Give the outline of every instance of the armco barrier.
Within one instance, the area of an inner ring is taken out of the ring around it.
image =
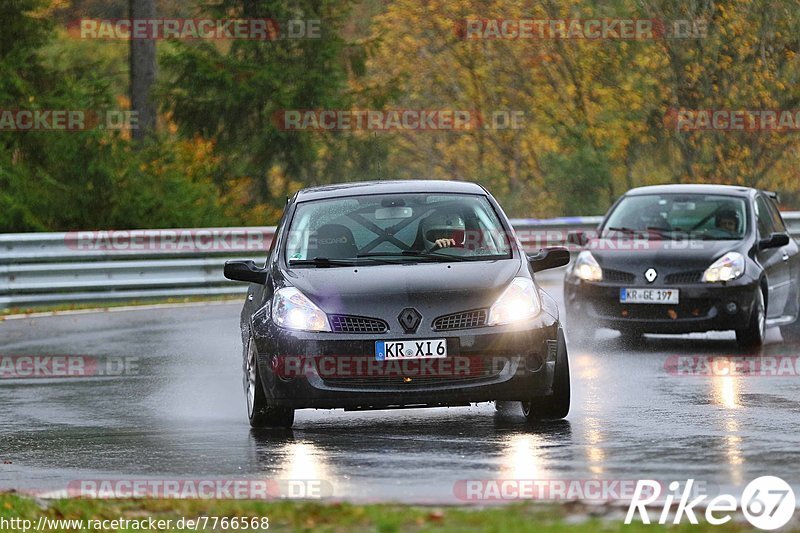
[[[239,228],[215,228],[53,233],[0,234],[0,308],[14,308],[48,304],[64,304],[82,302],[125,301],[176,297],[242,294],[246,285],[227,281],[221,273],[224,260],[235,258],[262,259],[266,256],[275,227],[244,227]],[[543,246],[562,244],[568,231],[593,229],[600,223],[601,216],[547,219],[516,219],[511,222],[523,245],[531,252]],[[791,235],[796,238],[800,237],[800,212],[783,213]]]

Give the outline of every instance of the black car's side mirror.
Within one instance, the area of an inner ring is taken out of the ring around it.
[[[784,233],[772,233],[769,237],[759,240],[758,245],[759,250],[763,250],[772,248],[776,248],[788,245],[790,242],[790,238],[788,234]]]
[[[548,247],[540,250],[538,253],[528,256],[529,263],[535,272],[560,267],[568,264],[570,260],[570,254],[567,248],[563,247]]]
[[[240,281],[260,284],[264,284],[267,279],[267,270],[257,266],[254,261],[250,260],[245,261],[239,260],[226,261],[224,268],[224,276],[228,279],[235,281]]]
[[[567,238],[566,243],[569,245],[573,245],[581,247],[585,246],[588,242],[589,239],[585,231],[579,230],[574,230],[567,233]]]

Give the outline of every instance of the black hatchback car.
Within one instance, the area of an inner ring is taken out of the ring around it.
[[[228,261],[224,271],[227,278],[251,283],[241,315],[244,383],[251,426],[292,426],[295,408],[342,408],[354,410],[467,405],[474,402],[521,401],[527,419],[561,419],[568,414],[570,402],[569,361],[555,301],[536,284],[534,272],[567,264],[570,255],[565,248],[545,249],[528,258],[496,200],[482,187],[473,183],[433,181],[384,181],[336,185],[301,190],[287,204],[265,263],[257,265],[252,261]]]
[[[664,185],[633,189],[617,200],[593,235],[579,234],[574,237],[584,248],[567,271],[564,288],[570,335],[576,337],[589,335],[598,327],[608,327],[634,338],[643,333],[683,333],[716,330],[734,330],[740,346],[750,348],[762,345],[767,326],[781,326],[784,336],[796,336],[798,312],[800,308],[798,246],[790,237],[777,207],[776,194],[749,188],[715,185]]]

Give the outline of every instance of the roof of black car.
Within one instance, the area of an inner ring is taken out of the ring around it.
[[[459,181],[431,180],[384,180],[379,181],[353,182],[321,186],[303,189],[298,192],[297,200],[302,201],[359,195],[401,193],[450,193],[485,194],[484,188],[475,183]]]
[[[659,185],[639,187],[629,190],[625,195],[662,194],[718,194],[742,196],[746,196],[753,192],[755,189],[739,186],[704,184],[666,184],[664,185]]]

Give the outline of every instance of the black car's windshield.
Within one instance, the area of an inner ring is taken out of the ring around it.
[[[357,264],[366,266],[394,262],[422,262],[491,260],[511,257],[509,237],[488,200],[484,196],[464,194],[414,193],[357,196],[310,201],[299,203],[292,219],[285,242],[285,259],[290,266],[339,266]]]
[[[610,215],[603,227],[602,236],[607,237],[615,233],[634,234],[646,234],[650,237],[666,239],[683,239],[688,238],[710,240],[739,240],[745,235],[747,220],[744,199],[731,196],[698,194],[649,194],[647,195],[634,195],[623,198]]]

